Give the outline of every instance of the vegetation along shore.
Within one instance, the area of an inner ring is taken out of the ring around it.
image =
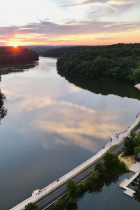
[[[126,80],[135,84],[140,83],[140,44],[114,44],[116,45],[103,46],[93,47],[95,48],[90,47],[85,49],[71,52],[64,54],[59,58],[58,57],[57,65],[57,69],[59,73],[68,73],[88,78],[110,78],[122,80]]]

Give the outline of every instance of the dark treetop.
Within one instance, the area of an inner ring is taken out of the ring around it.
[[[15,47],[17,48],[11,47],[0,47],[0,65],[4,64],[8,64],[23,63],[35,61],[38,61],[39,59],[39,55],[35,52],[31,50],[25,49],[21,47]]]

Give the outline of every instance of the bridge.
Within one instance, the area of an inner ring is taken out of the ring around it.
[[[140,121],[140,112],[136,117],[135,121],[129,128],[122,132],[116,132],[111,135],[110,140],[98,153],[77,167],[62,177],[40,190],[35,190],[32,194],[32,196],[27,199],[11,209],[12,210],[20,210],[24,209],[27,204],[32,202],[36,204],[40,209],[45,209],[59,198],[63,196],[67,192],[66,185],[67,181],[70,180],[74,180],[77,184],[89,178],[89,172],[91,169],[94,170],[95,164],[103,161],[103,157],[106,152],[110,150],[113,152],[117,152],[121,153],[124,148],[124,138],[129,135],[131,131]]]

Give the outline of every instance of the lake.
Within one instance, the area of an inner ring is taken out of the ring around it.
[[[0,131],[0,209],[7,210],[30,196],[34,190],[43,188],[91,157],[99,151],[109,140],[111,133],[115,131],[122,131],[132,124],[136,117],[136,115],[140,110],[140,92],[129,83],[107,80],[98,80],[86,81],[86,79],[67,76],[66,79],[58,74],[56,70],[56,59],[52,58],[40,58],[39,62],[31,65],[26,65],[14,67],[6,71],[6,66],[1,77],[1,91],[5,96],[4,107],[7,112],[6,116],[1,120]],[[78,210],[107,209],[116,210],[118,208],[109,208],[109,204],[104,208],[99,205],[99,199],[104,199],[101,203],[105,206],[110,200],[110,207],[117,201],[117,194],[121,195],[121,199],[125,201],[126,196],[120,191],[112,183],[109,188],[104,187],[102,192],[94,195],[87,193],[82,200],[78,202]],[[140,207],[140,203],[133,198],[127,198],[127,210],[132,209],[132,206],[128,204],[133,201],[133,209]],[[114,199],[105,199],[109,190],[113,190],[114,194]],[[122,202],[122,206],[119,204],[119,210],[124,209],[125,202]]]

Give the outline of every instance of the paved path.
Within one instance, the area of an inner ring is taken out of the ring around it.
[[[127,129],[123,132],[116,132],[111,135],[111,137],[112,141],[108,142],[104,148],[102,149],[95,155],[91,158],[86,161],[79,166],[74,169],[59,179],[59,181],[56,181],[52,183],[46,187],[39,191],[39,190],[34,191],[32,194],[32,196],[16,206],[11,209],[12,210],[20,210],[24,208],[25,206],[26,205],[31,202],[35,203],[36,202],[43,198],[45,196],[49,194],[53,191],[58,188],[69,180],[76,176],[87,168],[94,164],[95,161],[100,158],[114,145],[119,145],[124,139],[124,137],[128,136],[133,128],[137,125],[140,120],[140,114],[138,114],[136,119],[134,123]]]

